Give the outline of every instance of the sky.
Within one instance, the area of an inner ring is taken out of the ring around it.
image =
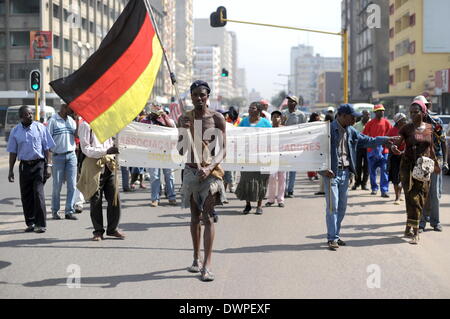
[[[278,74],[290,74],[290,53],[291,47],[301,44],[314,46],[314,52],[326,57],[341,57],[341,37],[332,35],[326,35],[301,31],[255,26],[228,22],[225,29],[236,32],[238,44],[238,67],[246,68],[247,86],[249,91],[253,88],[261,93],[263,98],[269,99],[283,89],[283,85],[273,84],[278,83],[287,84],[287,77]],[[341,0],[224,0],[220,1],[214,0],[193,0],[194,12],[194,18],[209,18],[210,14],[220,6],[226,7],[228,19],[272,24],[334,32],[341,32]]]

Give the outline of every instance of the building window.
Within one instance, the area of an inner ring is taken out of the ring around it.
[[[64,38],[64,51],[66,52],[70,52],[70,42],[69,40]]]
[[[82,18],[82,28],[83,30],[87,30],[87,22],[86,18]]]
[[[89,31],[92,33],[94,33],[95,30],[94,23],[90,21],[89,24]]]
[[[29,74],[32,70],[40,68],[39,67],[39,63],[14,63],[10,64],[10,76],[11,80],[19,80],[28,79],[29,75]]]
[[[60,67],[55,65],[53,67],[53,79],[57,79],[60,78]]]
[[[56,4],[53,4],[53,17],[56,18],[60,19],[60,6]]]
[[[5,0],[0,0],[0,15],[6,14],[5,13]]]
[[[36,14],[40,12],[40,0],[11,0],[10,3],[10,13],[13,14]]]
[[[67,9],[64,8],[63,10],[64,20],[66,23],[67,21],[68,23],[70,14]]]
[[[4,64],[0,64],[0,81],[5,81],[6,79],[6,65]]]
[[[6,47],[6,33],[4,32],[0,32],[0,49],[2,49]]]
[[[27,31],[12,31],[14,32],[10,32],[10,41],[11,47],[20,47],[29,46],[30,44],[30,33]]]
[[[409,47],[409,53],[411,54],[415,54],[416,47],[415,43],[416,45],[415,41],[411,41],[413,42],[410,42]]]
[[[393,15],[395,11],[395,7],[394,4],[392,4],[389,9],[390,13],[390,15]]]
[[[414,26],[416,22],[416,14],[412,14],[409,18],[409,24],[410,26]]]
[[[70,72],[70,69],[68,68],[63,68],[63,77],[65,77],[69,76]]]
[[[393,38],[394,36],[394,28],[391,28],[389,31],[390,38]]]
[[[389,85],[394,85],[394,77],[395,76],[391,75],[389,77]]]
[[[60,49],[60,37],[57,35],[53,35],[53,48],[58,49]]]
[[[390,61],[393,61],[395,59],[394,55],[394,51],[391,51],[390,54]]]
[[[409,72],[409,81],[414,82],[415,82],[415,69],[411,70]]]

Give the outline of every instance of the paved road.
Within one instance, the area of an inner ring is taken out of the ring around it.
[[[450,292],[450,186],[450,178],[445,176],[445,193],[442,199],[442,221],[445,231],[441,233],[430,231],[423,234],[420,246],[410,245],[401,237],[406,219],[404,206],[393,206],[392,200],[370,196],[368,192],[360,191],[350,192],[348,212],[343,224],[342,237],[349,245],[333,252],[326,249],[325,234],[324,199],[313,195],[319,184],[300,177],[297,182],[296,198],[288,200],[285,209],[276,207],[264,210],[264,215],[240,215],[243,205],[230,193],[230,204],[218,209],[220,217],[217,227],[213,264],[216,280],[210,283],[201,282],[198,276],[185,271],[193,259],[189,231],[189,212],[165,205],[153,209],[149,205],[149,190],[122,194],[123,213],[120,226],[128,237],[123,241],[110,239],[100,242],[90,242],[92,229],[89,215],[85,210],[78,221],[48,221],[48,230],[45,234],[25,233],[20,201],[18,183],[8,184],[6,168],[0,168],[0,298],[251,298],[450,298]],[[69,273],[66,268],[73,263],[80,266],[81,288],[70,289],[66,284]],[[51,185],[46,185],[46,197],[49,211]]]

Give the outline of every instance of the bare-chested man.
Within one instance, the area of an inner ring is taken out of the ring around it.
[[[214,281],[214,274],[210,271],[212,250],[215,233],[213,218],[214,206],[224,201],[223,172],[219,165],[225,157],[226,143],[226,123],[224,117],[218,112],[209,109],[207,103],[211,89],[205,81],[195,81],[190,88],[192,102],[195,110],[189,112],[184,116],[180,117],[178,125],[179,129],[179,140],[183,142],[183,148],[179,150],[182,154],[195,145],[194,151],[188,153],[188,160],[183,173],[182,202],[182,207],[191,209],[191,233],[194,251],[194,260],[188,271],[197,273],[201,272],[202,281]],[[202,218],[204,226],[204,261],[200,261],[201,228],[200,219]],[[181,128],[189,129],[191,137],[187,135],[188,131]]]

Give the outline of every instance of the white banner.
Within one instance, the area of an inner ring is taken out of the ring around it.
[[[222,165],[224,170],[237,171],[264,171],[268,172],[285,171],[318,171],[329,169],[329,122],[314,122],[297,125],[274,128],[235,127],[227,124],[227,151],[226,158]],[[131,167],[160,168],[184,168],[187,156],[180,156],[177,149],[178,139],[178,130],[174,128],[169,128],[133,122],[119,133],[119,148],[120,152],[119,161],[120,165]]]

